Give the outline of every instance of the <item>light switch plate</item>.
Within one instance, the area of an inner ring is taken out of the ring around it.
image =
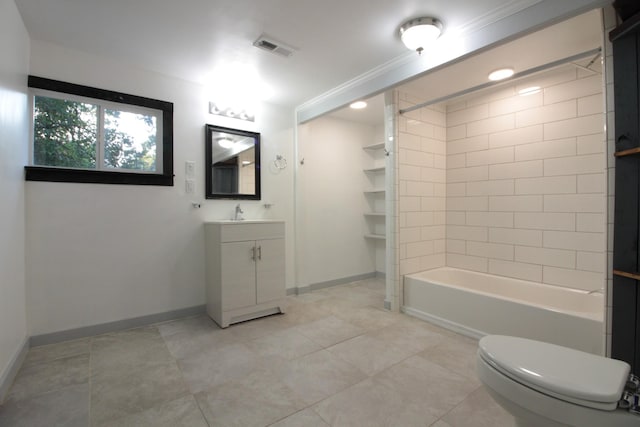
[[[193,180],[185,180],[185,193],[190,194],[196,193],[195,192],[195,181]]]
[[[186,161],[185,164],[185,176],[191,178],[195,176],[195,162],[193,161]]]

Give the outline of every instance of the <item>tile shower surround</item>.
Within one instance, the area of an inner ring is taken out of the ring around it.
[[[288,298],[288,313],[234,325],[222,330],[206,316],[195,317],[31,349],[4,405],[0,407],[0,425],[4,427],[25,426],[186,426],[359,426],[514,427],[513,418],[493,402],[475,376],[474,365],[477,342],[404,315],[382,310],[385,283],[372,279]]]
[[[585,72],[569,65],[546,73],[530,83],[543,87],[540,92],[524,97],[516,92],[527,85],[511,85],[489,93],[471,96],[453,104],[425,107],[401,117],[399,145],[400,163],[400,243],[401,275],[444,265],[554,285],[598,291],[604,287],[606,256],[606,153],[601,74]],[[415,103],[408,94],[399,94],[404,109]]]

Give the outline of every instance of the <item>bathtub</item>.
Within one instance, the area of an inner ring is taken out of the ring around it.
[[[600,293],[594,293],[504,277],[447,267],[443,267],[404,276],[404,293],[403,312],[465,335],[476,338],[491,334],[519,336],[565,346],[600,355],[604,354],[604,296]]]

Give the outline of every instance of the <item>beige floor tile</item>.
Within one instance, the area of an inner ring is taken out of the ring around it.
[[[53,344],[34,347],[30,348],[23,366],[27,366],[33,363],[37,363],[51,361],[58,359],[85,354],[89,354],[91,345],[91,338],[82,339],[62,342]]]
[[[477,377],[475,370],[476,363],[477,341],[463,337],[453,338],[447,337],[443,342],[420,353],[419,356],[434,363],[465,376],[479,386],[480,382]]]
[[[297,295],[292,295],[288,297],[288,301],[294,303],[298,302],[301,303],[309,303],[316,302],[320,300],[328,297],[329,295],[319,290],[320,291],[308,292]]]
[[[327,423],[334,427],[351,426],[383,427],[394,426],[410,427],[415,426],[428,426],[437,420],[428,411],[412,402],[405,402],[401,395],[373,379],[369,378],[313,406],[314,411],[318,413]]]
[[[383,328],[389,326],[399,320],[403,316],[400,314],[394,313],[370,306],[360,307],[347,311],[336,313],[333,315],[363,329],[367,331],[371,331]]]
[[[370,334],[365,334],[332,346],[327,349],[330,352],[345,361],[357,367],[363,372],[368,375],[373,375],[415,354],[415,352],[408,349],[390,345],[386,342]]]
[[[334,316],[329,316],[324,318],[298,326],[295,330],[313,341],[322,347],[325,348],[367,332],[361,328]]]
[[[441,419],[452,427],[516,427],[514,418],[495,402],[486,391],[484,387],[479,387],[476,391]]]
[[[384,278],[372,278],[352,283],[354,287],[363,287],[369,290],[376,292],[385,296],[386,294],[386,286]]]
[[[91,367],[94,372],[111,369],[121,371],[137,370],[142,362],[169,362],[173,360],[156,326],[150,326],[102,335],[94,338],[91,349]]]
[[[112,420],[100,425],[99,427],[209,427],[193,395],[190,395],[162,404],[144,411],[115,420]]]
[[[90,358],[89,354],[82,354],[75,356],[67,357],[39,363],[33,363],[23,366],[20,370],[8,395],[7,399],[12,400],[20,400],[73,385],[88,383],[89,378],[90,366],[89,362]]]
[[[370,306],[383,309],[384,305],[384,295],[379,292],[374,291],[362,286],[338,286],[329,290],[329,294],[334,297],[343,298],[351,302],[356,306]]]
[[[271,427],[329,427],[329,424],[325,423],[320,416],[311,409],[306,409],[301,411],[287,417],[282,420],[271,425]]]
[[[293,303],[289,305],[286,312],[282,317],[283,322],[285,322],[290,326],[295,326],[307,323],[327,317],[332,314],[317,307],[313,304],[303,303],[299,302],[297,303]]]
[[[284,319],[285,314],[276,314],[264,317],[230,325],[227,329],[232,334],[239,340],[250,340],[261,337],[281,331],[290,327]]]
[[[250,349],[263,356],[278,356],[290,360],[295,359],[310,353],[320,350],[322,347],[292,328],[249,341],[246,344]]]
[[[93,424],[98,424],[117,419],[140,412],[171,401],[187,395],[188,390],[181,373],[175,361],[148,361],[140,360],[138,367],[130,370],[106,369],[100,369],[93,373],[91,379],[91,419]]]
[[[30,351],[5,404],[0,407],[0,423],[2,427],[53,425],[78,426],[192,426],[220,425],[227,426],[350,426],[513,427],[513,419],[490,398],[475,376],[476,342],[418,319],[381,310],[384,294],[384,280],[368,279],[307,294],[286,297],[286,313],[241,323],[222,329],[204,315],[68,342],[35,348]]]
[[[366,378],[366,375],[357,368],[326,351],[318,351],[290,362],[274,363],[270,368],[278,378],[297,394],[307,405],[313,404],[354,384]]]
[[[386,342],[390,345],[405,348],[407,351],[416,353],[437,345],[443,342],[448,335],[441,329],[422,321],[413,319],[403,315],[398,321],[371,334],[375,337]]]
[[[0,427],[49,427],[54,426],[77,427],[87,427],[89,423],[89,382],[78,385],[74,385],[17,401],[10,400],[0,407]]]
[[[166,344],[169,351],[174,358],[179,359],[183,359],[194,354],[212,349],[217,347],[221,347],[240,340],[228,329],[221,329],[207,316],[200,316],[179,321],[158,325],[158,329]]]
[[[297,412],[305,406],[296,394],[279,380],[273,373],[266,371],[255,372],[238,381],[232,381],[204,392],[196,394],[196,398],[210,426],[233,427],[259,427],[266,426]]]
[[[180,333],[187,333],[196,334],[200,332],[208,332],[221,329],[215,323],[208,315],[203,314],[201,315],[195,316],[156,324],[157,329],[163,338]]]
[[[359,302],[344,298],[343,296],[338,296],[331,294],[330,295],[311,304],[315,307],[328,313],[334,314],[351,310],[355,308],[367,306],[366,302]]]
[[[396,391],[406,401],[412,401],[429,411],[436,419],[442,416],[461,402],[478,387],[475,382],[470,382],[467,378],[417,356],[413,356],[375,376],[375,380]]]
[[[249,348],[246,344],[238,342],[194,354],[178,361],[179,366],[190,391],[195,393],[207,390],[233,380],[238,380],[263,367],[262,358]]]

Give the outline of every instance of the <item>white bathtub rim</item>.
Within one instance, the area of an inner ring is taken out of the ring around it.
[[[407,274],[403,277],[415,280],[427,281],[431,284],[438,286],[454,288],[463,291],[516,303],[527,305],[557,313],[566,314],[600,322],[604,322],[604,295],[600,293],[594,294],[589,291],[572,288],[555,286],[544,283],[535,282],[514,278],[489,274],[475,271],[452,267],[438,267],[433,269],[425,270],[415,273]],[[456,271],[460,271],[491,278],[496,277],[530,286],[538,286],[543,287],[557,291],[557,288],[562,288],[562,292],[575,293],[581,296],[588,296],[601,299],[601,311],[596,313],[592,312],[563,309],[523,299],[509,297],[495,293],[487,292],[429,278],[421,277],[424,274],[435,270]]]

